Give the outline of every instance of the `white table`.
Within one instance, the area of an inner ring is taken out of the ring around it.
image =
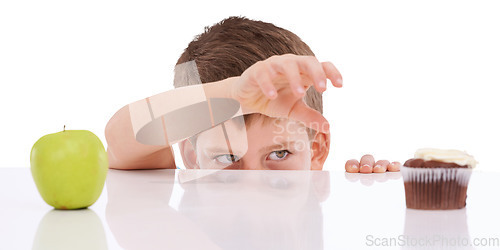
[[[28,168],[2,168],[0,172],[0,249],[222,249],[422,249],[422,244],[427,244],[427,249],[457,249],[457,245],[464,249],[499,249],[500,239],[500,188],[500,173],[475,171],[471,176],[466,209],[443,211],[425,211],[406,209],[405,205],[403,183],[400,173],[370,174],[350,174],[339,171],[248,171],[231,170],[214,172],[194,170],[109,171],[105,189],[97,202],[88,209],[69,211],[54,210],[43,202],[37,191]],[[480,246],[461,246],[466,242]],[[442,248],[442,244],[451,246]]]

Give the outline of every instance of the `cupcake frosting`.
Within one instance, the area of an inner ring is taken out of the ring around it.
[[[464,166],[468,166],[471,168],[475,168],[477,161],[470,155],[463,151],[455,150],[447,150],[431,148],[421,148],[423,149],[418,149],[415,153],[414,157],[422,159],[427,161],[431,161],[431,160],[444,162],[453,163]]]

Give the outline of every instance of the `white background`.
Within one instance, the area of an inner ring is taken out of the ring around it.
[[[326,116],[331,122],[333,130],[331,153],[325,165],[325,170],[342,169],[346,160],[371,152],[377,158],[404,161],[419,147],[432,147],[461,149],[473,154],[480,163],[478,170],[500,170],[496,156],[500,151],[499,86],[500,82],[500,4],[495,1],[330,1],[324,3],[313,1],[294,2],[252,1],[243,2],[231,1],[82,1],[43,1],[1,0],[0,5],[0,132],[0,167],[29,167],[29,156],[32,145],[43,135],[61,131],[64,125],[69,129],[85,129],[94,132],[105,144],[104,129],[109,118],[121,107],[131,102],[171,89],[175,62],[189,42],[206,27],[230,16],[239,15],[272,23],[296,33],[311,47],[320,60],[331,60],[343,74],[345,88],[341,89],[330,88],[324,95]]]

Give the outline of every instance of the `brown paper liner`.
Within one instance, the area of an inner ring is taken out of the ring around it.
[[[424,169],[415,169],[404,167],[403,176],[407,208],[430,210],[436,210],[459,209],[466,206],[467,190],[468,183],[471,173],[470,169]]]

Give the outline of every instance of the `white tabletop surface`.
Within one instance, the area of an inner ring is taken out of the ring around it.
[[[69,211],[54,210],[43,201],[37,192],[29,168],[1,168],[0,176],[0,249],[354,249],[500,249],[500,181],[500,173],[475,171],[471,177],[466,209],[443,211],[425,211],[406,209],[403,184],[400,173],[371,174],[350,174],[339,171],[250,171],[231,170],[214,172],[194,170],[181,170],[109,171],[105,188],[99,200],[88,209]]]

